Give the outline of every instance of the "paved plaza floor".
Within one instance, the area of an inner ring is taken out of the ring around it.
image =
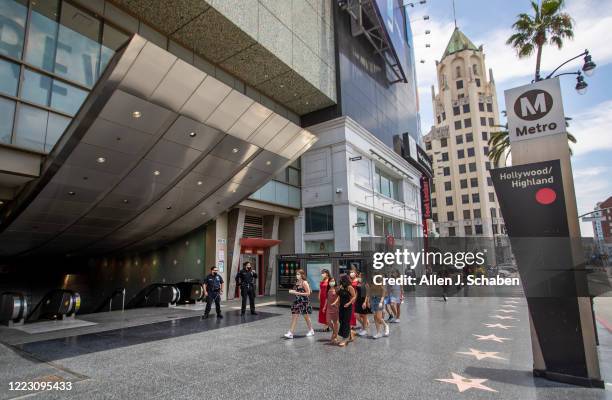
[[[446,303],[440,298],[408,298],[402,308],[401,323],[391,324],[390,336],[382,339],[359,338],[345,348],[328,345],[328,333],[318,333],[313,337],[305,337],[306,328],[302,319],[294,340],[282,339],[289,323],[290,309],[271,305],[259,307],[260,315],[241,317],[234,307],[224,306],[225,319],[201,320],[199,310],[170,309],[132,310],[116,323],[118,312],[79,317],[97,324],[63,332],[54,331],[44,336],[4,329],[0,332],[0,389],[0,398],[65,399],[327,399],[595,399],[612,398],[611,386],[601,389],[582,388],[534,378],[531,373],[532,362],[526,302],[524,298],[476,298],[450,297]],[[53,380],[73,383],[71,391],[18,392],[9,390],[9,381]],[[612,333],[598,321],[600,344],[599,349],[604,377],[612,377]],[[139,311],[148,313],[151,323],[135,322]]]

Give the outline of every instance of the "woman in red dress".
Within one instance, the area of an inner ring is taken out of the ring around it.
[[[326,327],[323,331],[330,331],[330,326],[329,322],[326,317],[326,312],[325,312],[329,286],[330,271],[324,268],[321,272],[321,279],[319,289],[319,300],[320,302],[318,318],[318,322]]]

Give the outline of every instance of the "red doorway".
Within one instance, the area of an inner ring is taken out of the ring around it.
[[[266,273],[271,269],[267,268],[267,267],[264,255],[266,249],[278,245],[282,241],[273,239],[253,238],[240,238],[240,244],[241,246],[239,267],[241,270],[243,262],[250,261],[258,275],[257,282],[257,296],[263,296],[265,293]],[[235,298],[240,298],[239,287],[236,288]]]

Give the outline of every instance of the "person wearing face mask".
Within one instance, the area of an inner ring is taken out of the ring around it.
[[[211,269],[211,273],[205,278],[204,295],[206,299],[206,305],[205,312],[203,317],[204,319],[208,318],[212,305],[214,300],[217,317],[219,319],[223,318],[221,312],[220,303],[220,299],[223,292],[223,288],[224,282],[222,277],[218,273],[218,268],[214,265]]]
[[[343,339],[339,344],[339,346],[346,346],[347,343],[353,340],[353,334],[351,329],[350,320],[354,304],[357,297],[354,288],[352,287],[348,276],[345,275],[341,277],[340,284],[342,285],[338,291],[338,298],[335,303],[338,302],[339,316],[339,328],[338,333]]]
[[[319,301],[320,303],[318,317],[318,322],[321,324],[326,326],[325,332],[330,331],[330,326],[327,320],[325,310],[327,299],[329,285],[330,273],[328,269],[322,269],[321,272],[321,279],[319,287]]]
[[[369,327],[369,320],[368,315],[372,313],[372,312],[368,303],[367,293],[369,289],[367,283],[363,281],[361,273],[357,273],[356,279],[354,280],[358,283],[354,287],[357,297],[354,308],[356,316],[356,318],[361,326],[357,332],[358,336],[363,336],[367,335]]]
[[[252,315],[257,315],[255,308],[255,285],[257,274],[252,270],[252,265],[249,261],[243,262],[243,267],[237,274],[235,279],[237,287],[240,287],[241,293],[240,293],[242,301],[241,311],[241,315],[245,315],[247,298],[249,299],[250,307],[250,311]]]
[[[357,279],[358,273],[357,267],[353,264],[350,270],[348,275],[349,277],[349,282],[355,292],[359,282],[358,281]],[[352,310],[350,318],[350,325],[353,329],[357,326],[357,322],[355,312],[355,304],[353,304]]]
[[[289,294],[295,295],[296,297],[291,308],[292,318],[289,331],[284,336],[289,339],[293,339],[295,330],[299,316],[303,316],[309,330],[306,335],[308,337],[314,336],[314,332],[311,321],[310,316],[312,313],[312,309],[309,298],[312,292],[306,278],[305,270],[299,269],[296,272],[296,282],[293,290],[289,290]]]
[[[333,344],[337,344],[338,333],[339,327],[339,317],[338,294],[338,289],[336,286],[336,281],[334,277],[330,277],[328,281],[328,289],[326,303],[324,307],[323,311],[326,315],[326,319],[332,331],[332,335],[329,341]]]

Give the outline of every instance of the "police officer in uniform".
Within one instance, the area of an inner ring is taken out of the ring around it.
[[[223,288],[224,282],[222,277],[218,273],[218,268],[215,266],[211,267],[211,272],[205,279],[205,289],[206,305],[205,312],[203,317],[204,319],[208,318],[211,308],[213,300],[214,301],[216,310],[217,318],[224,318],[221,314],[220,299],[223,292]]]
[[[248,297],[250,304],[250,310],[252,315],[258,315],[255,311],[255,281],[257,277],[257,273],[252,270],[252,265],[248,260],[243,265],[243,269],[239,271],[236,277],[236,285],[240,287],[241,291],[242,302],[241,315],[244,315],[246,310],[246,302]]]

